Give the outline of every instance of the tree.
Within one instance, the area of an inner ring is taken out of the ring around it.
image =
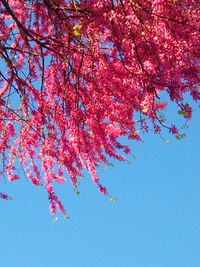
[[[131,153],[129,147],[118,142],[119,136],[126,136],[130,139],[140,141],[139,129],[148,132],[150,128],[158,135],[164,127],[178,139],[183,137],[175,125],[166,125],[165,111],[167,104],[162,97],[164,93],[170,95],[170,100],[178,105],[180,114],[187,120],[192,117],[192,108],[185,100],[185,93],[189,94],[196,103],[200,100],[199,84],[200,56],[200,40],[199,36],[200,24],[200,2],[196,0],[96,0],[0,0],[0,54],[1,58],[0,85],[0,129],[1,133],[0,150],[2,159],[1,168],[1,175],[7,175],[10,182],[21,178],[16,174],[16,160],[20,161],[28,180],[37,187],[41,185],[41,171],[49,198],[51,214],[56,214],[56,207],[65,214],[64,207],[54,192],[53,183],[63,183],[67,172],[77,193],[78,177],[82,176],[82,170],[86,168],[102,194],[108,195],[106,188],[101,184],[96,171],[100,164],[109,164],[109,157],[122,161],[126,158],[117,151],[122,150],[126,155]],[[1,193],[0,198],[9,199],[6,194]]]

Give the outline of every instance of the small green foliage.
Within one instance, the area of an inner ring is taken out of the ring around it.
[[[188,112],[180,110],[177,112],[179,115],[185,116],[184,117],[188,115]]]
[[[76,36],[82,35],[80,33],[80,31],[82,27],[82,25],[77,25],[73,27],[75,37]]]
[[[181,110],[180,109],[177,113],[180,115],[183,115],[183,111]]]
[[[164,140],[160,141],[163,143],[167,143],[165,144],[169,143],[169,140],[162,139]]]
[[[76,187],[74,190],[74,191],[78,196],[80,193],[77,189]]]
[[[189,127],[189,125],[184,125],[180,128],[183,129],[188,129]]]
[[[114,164],[112,163],[108,163],[105,165],[109,166],[114,167]]]
[[[117,201],[117,198],[112,198],[111,196],[110,201],[115,202]]]
[[[180,140],[186,137],[186,134],[184,133],[180,135],[175,135],[175,138],[178,140]]]
[[[63,215],[64,217],[64,219],[68,219],[69,221],[70,217],[65,214]]]

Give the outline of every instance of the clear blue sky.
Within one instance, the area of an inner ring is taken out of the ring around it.
[[[43,188],[33,187],[30,183],[23,180],[10,184],[1,179],[1,191],[7,192],[15,198],[11,201],[0,200],[0,266],[5,267],[119,267],[200,267],[200,181],[199,162],[200,140],[200,112],[195,112],[185,139],[179,141],[171,136],[168,144],[162,144],[159,136],[145,135],[144,143],[132,143],[133,151],[138,155],[136,160],[131,165],[124,163],[115,163],[114,168],[110,167],[100,173],[103,181],[112,195],[118,198],[117,202],[113,203],[99,193],[90,180],[89,176],[81,180],[80,195],[76,196],[69,182],[59,186],[56,191],[60,197],[69,213],[70,220],[66,220],[61,217],[54,224],[49,213],[47,196]]]

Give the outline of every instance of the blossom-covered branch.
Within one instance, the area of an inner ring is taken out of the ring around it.
[[[194,0],[107,0],[103,1],[93,0],[76,1],[56,0],[18,0],[12,1],[0,0],[0,61],[1,65],[0,78],[0,153],[2,158],[1,175],[6,174],[10,182],[21,178],[16,173],[16,160],[20,161],[27,177],[34,185],[39,186],[44,182],[50,203],[51,214],[56,214],[56,208],[65,213],[64,207],[54,192],[53,183],[63,183],[67,174],[76,188],[84,167],[88,170],[94,182],[103,194],[108,195],[106,188],[101,185],[96,169],[102,164],[108,164],[109,156],[122,161],[126,159],[119,150],[127,154],[131,153],[129,147],[120,143],[117,138],[124,136],[137,141],[141,140],[138,128],[148,132],[151,126],[155,133],[161,133],[163,127],[168,129],[170,133],[176,134],[177,138],[181,137],[176,126],[171,124],[167,125],[162,116],[167,104],[162,98],[162,93],[167,93],[172,101],[180,107],[180,113],[186,120],[192,117],[192,108],[184,100],[185,93],[190,94],[195,103],[200,100],[199,84],[200,56],[200,40],[199,36],[200,24],[200,10],[198,1]],[[0,197],[7,198],[1,192]]]

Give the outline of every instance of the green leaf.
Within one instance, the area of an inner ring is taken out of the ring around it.
[[[177,113],[180,115],[183,115],[184,112],[181,110],[180,109]]]

